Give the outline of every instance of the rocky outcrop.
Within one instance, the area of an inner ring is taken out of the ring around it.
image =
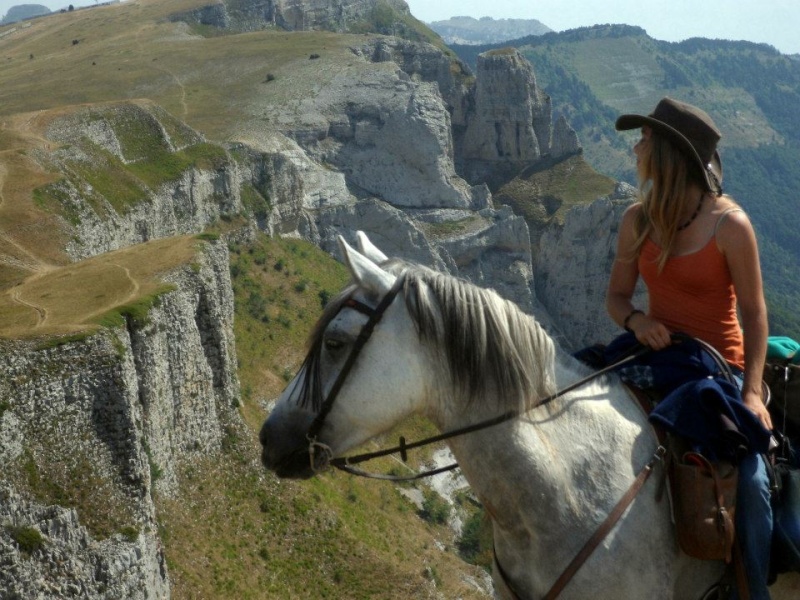
[[[411,14],[408,5],[402,0],[340,0],[334,3],[329,0],[274,0],[274,11],[276,24],[286,29],[293,30],[302,30],[319,29],[335,31],[348,31],[348,27],[355,22],[373,19],[373,11],[380,10],[382,5],[406,15]]]
[[[575,350],[595,343],[608,341],[621,332],[607,315],[605,308],[605,294],[609,275],[615,255],[618,228],[623,211],[636,199],[636,189],[626,184],[618,184],[615,192],[588,205],[575,207],[568,212],[562,226],[554,222],[545,229],[539,241],[534,275],[536,296],[548,312],[558,330],[561,343],[567,350]],[[641,288],[633,299],[637,307],[646,307],[646,295]]]
[[[169,599],[170,592],[164,557],[157,539],[152,531],[126,532],[127,536],[120,533],[103,540],[96,540],[81,523],[77,511],[53,505],[48,506],[28,500],[4,483],[0,483],[0,590],[3,598],[77,598],[91,598],[112,600],[123,598],[135,600]],[[15,538],[25,535],[41,542],[32,548]]]
[[[552,107],[550,99],[538,86],[530,63],[514,48],[487,52],[478,56],[473,114],[469,115],[462,153],[466,160],[533,162],[550,153],[552,129]]]
[[[176,288],[162,296],[145,322],[129,319],[124,329],[105,329],[85,339],[43,349],[30,342],[3,342],[0,351],[0,456],[5,467],[0,499],[0,597],[28,598],[51,597],[131,598],[169,598],[169,580],[160,543],[152,495],[154,488],[167,495],[178,493],[176,471],[179,461],[218,452],[223,436],[242,426],[237,409],[239,393],[233,337],[233,304],[226,244],[219,242],[205,245],[192,264],[165,276]],[[87,514],[100,513],[93,519],[71,509],[50,505],[66,501],[67,505],[84,503]],[[32,548],[22,542],[20,530],[41,541]]]
[[[559,121],[558,139],[554,145],[551,100],[538,86],[532,66],[516,49],[508,48],[484,53],[478,56],[475,88],[472,92],[465,130],[456,155],[459,173],[472,183],[485,181],[493,188],[498,181],[509,179],[522,169],[547,157],[555,159],[577,150],[577,137],[564,120]]]
[[[290,31],[324,30],[340,32],[347,32],[349,28],[362,22],[373,22],[385,6],[403,15],[411,15],[408,6],[403,0],[339,0],[335,2],[328,0],[221,0],[202,7],[173,14],[170,20],[194,23],[239,31],[254,31],[270,27],[278,27]]]
[[[582,148],[576,132],[569,124],[562,114],[557,120],[553,129],[551,149],[551,155],[557,158],[567,156],[573,154],[582,152]]]
[[[48,138],[64,145],[51,153],[39,156],[43,162],[65,174],[64,178],[48,187],[46,193],[58,199],[68,227],[74,230],[66,250],[75,260],[155,239],[188,233],[199,233],[223,216],[231,216],[242,212],[237,166],[222,147],[208,145],[199,134],[158,107],[151,104],[131,102],[78,109],[51,122],[46,132]],[[157,183],[148,183],[135,168],[139,164],[152,162],[152,171],[158,171],[169,160],[186,162],[186,167],[178,171],[152,177]],[[97,176],[97,170],[108,169],[108,176]]]
[[[420,211],[402,211],[375,199],[308,215],[298,233],[332,254],[338,255],[336,236],[341,235],[353,243],[357,229],[367,231],[373,241],[387,255],[426,265],[436,269],[466,278],[480,285],[493,288],[529,312],[533,305],[531,252],[527,226],[523,218],[515,216],[509,208],[496,209],[488,208],[478,211],[437,209]]]
[[[462,130],[466,124],[472,80],[472,74],[464,63],[443,53],[440,48],[428,43],[411,41],[395,37],[387,37],[374,39],[353,51],[375,62],[392,62],[398,65],[402,71],[412,78],[436,84],[451,118],[451,125],[454,132]]]
[[[351,192],[359,197],[377,196],[397,207],[412,208],[483,208],[484,197],[456,174],[453,159],[454,154],[450,114],[435,84],[412,78],[393,63],[383,63],[378,66],[347,73],[333,79],[314,96],[303,100],[304,108],[314,119],[301,129],[285,131],[314,161],[334,168],[345,175]]]

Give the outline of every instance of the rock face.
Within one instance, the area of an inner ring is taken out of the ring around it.
[[[609,197],[601,198],[589,205],[575,207],[567,215],[563,226],[552,225],[545,230],[540,238],[535,271],[536,295],[548,311],[561,334],[560,341],[565,348],[572,351],[600,342],[606,342],[621,332],[605,312],[605,294],[608,278],[615,255],[618,227],[623,212],[636,197],[636,189],[622,182]],[[634,305],[646,308],[646,293],[640,288],[634,298]]]
[[[472,86],[468,83],[470,75],[469,69],[466,65],[447,56],[437,47],[427,43],[410,41],[394,37],[374,39],[354,51],[375,63],[392,62],[413,80],[420,80],[436,84],[439,94],[443,100],[451,118],[451,125],[454,131],[462,130],[466,124]]]
[[[213,3],[206,6],[172,15],[172,20],[192,22],[240,31],[255,31],[271,26],[291,31],[322,30],[341,32],[348,31],[351,26],[363,21],[374,20],[386,6],[404,15],[410,15],[408,5],[402,0],[286,0],[224,0],[223,2]]]
[[[16,532],[38,532],[42,540],[41,547],[28,553],[13,541],[13,536],[0,535],[0,548],[2,571],[0,578],[0,590],[5,598],[92,598],[113,600],[117,598],[142,599],[169,599],[170,591],[165,562],[158,541],[152,533],[138,532],[131,540],[119,534],[104,540],[95,540],[80,522],[77,511],[53,505],[46,506],[27,500],[4,483],[0,483],[0,520],[7,532],[11,529]]]
[[[472,109],[467,116],[465,129],[457,158],[460,172],[469,182],[492,181],[505,172],[516,172],[547,156],[554,159],[577,151],[579,147],[576,135],[564,120],[559,121],[557,138],[554,145],[551,99],[538,87],[532,66],[515,48],[492,51],[479,55],[477,62],[476,84],[472,93],[470,105]]]
[[[151,496],[155,487],[163,494],[178,493],[175,474],[177,461],[218,451],[223,433],[242,426],[237,408],[239,392],[233,337],[233,303],[226,244],[218,242],[206,246],[191,269],[187,266],[166,276],[177,288],[163,296],[147,323],[128,322],[126,329],[105,330],[84,340],[42,350],[28,342],[3,342],[0,352],[0,456],[6,466],[23,462],[28,467],[5,470],[0,495],[0,597],[17,598],[169,598],[169,578],[157,531],[155,511]],[[104,510],[129,525],[121,531],[105,530],[91,535],[74,510],[43,506],[31,498],[43,481],[71,497],[76,483],[92,487],[90,496],[103,503]],[[42,543],[26,550],[15,534],[21,530],[37,533]]]
[[[67,249],[72,258],[79,259],[154,239],[189,233],[198,233],[222,216],[237,214],[242,210],[237,166],[221,147],[216,147],[216,155],[210,160],[192,160],[194,164],[151,185],[144,185],[129,173],[132,167],[153,160],[149,153],[183,154],[190,158],[197,154],[193,149],[206,148],[203,137],[158,107],[148,103],[124,103],[113,105],[81,109],[53,121],[46,132],[48,138],[65,145],[42,159],[50,166],[66,174],[65,178],[50,186],[49,193],[57,197],[68,210],[67,219],[75,231]],[[93,168],[99,162],[116,173],[122,184],[115,187],[102,186],[103,181],[92,177]],[[121,205],[120,197],[130,196],[131,200]]]

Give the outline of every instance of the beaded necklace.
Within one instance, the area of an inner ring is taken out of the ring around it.
[[[705,194],[701,194],[696,209],[690,218],[685,222],[679,226],[678,225],[677,231],[681,231],[687,228],[696,218],[701,210]]]

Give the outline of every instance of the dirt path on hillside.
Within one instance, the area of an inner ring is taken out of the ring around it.
[[[83,323],[70,323],[65,325],[79,327],[97,317],[106,313],[116,306],[122,306],[132,302],[138,298],[141,290],[140,282],[133,276],[129,268],[119,263],[108,263],[108,266],[115,267],[122,270],[130,284],[129,293],[123,298],[118,298],[97,306],[94,310],[83,315],[82,318]]]
[[[21,295],[24,291],[24,286],[16,286],[10,290],[9,295],[13,302],[35,311],[37,315],[37,321],[33,328],[37,329],[41,328],[46,322],[48,318],[48,313],[45,308],[27,301],[22,298]],[[26,284],[34,280],[41,278],[43,274],[37,274],[26,280]]]
[[[37,273],[29,277],[22,283],[10,289],[8,295],[12,302],[36,313],[36,323],[30,326],[34,330],[41,330],[47,327],[62,331],[66,329],[78,330],[84,328],[99,316],[118,306],[122,306],[136,300],[141,292],[141,284],[133,275],[130,269],[124,265],[115,262],[107,264],[101,268],[107,273],[112,269],[117,269],[123,272],[128,284],[124,286],[124,295],[113,296],[102,302],[82,304],[84,311],[78,310],[66,318],[63,303],[75,302],[74,298],[70,299],[70,291],[77,288],[62,289],[58,295],[48,293],[44,294],[36,285],[41,279],[52,273],[56,278],[62,278],[64,272],[79,269],[80,263],[66,266],[46,272]],[[33,301],[24,296],[34,294],[40,301]],[[82,282],[78,281],[74,285],[80,286]],[[112,275],[108,279],[115,279]]]
[[[160,274],[186,263],[195,255],[197,241],[190,235],[166,238],[72,262],[62,246],[62,226],[52,213],[35,203],[34,190],[57,180],[57,176],[48,166],[47,155],[60,145],[43,137],[50,121],[70,109],[7,116],[0,119],[0,222],[0,314],[9,317],[0,320],[0,337],[59,335],[95,327],[95,320],[118,307],[131,304],[162,286]]]

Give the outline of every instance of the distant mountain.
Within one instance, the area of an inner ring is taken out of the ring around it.
[[[469,45],[498,43],[531,35],[540,35],[554,31],[536,19],[494,19],[490,17],[484,17],[477,19],[467,16],[457,16],[449,19],[430,23],[429,27],[439,34],[447,44],[460,44]]]
[[[770,326],[773,333],[800,337],[800,280],[797,275],[800,264],[800,229],[786,216],[796,213],[797,192],[800,187],[800,124],[796,112],[800,102],[800,63],[795,56],[783,55],[770,45],[739,41],[713,40],[697,38],[677,43],[662,42],[649,37],[643,29],[624,25],[601,25],[557,33],[550,33],[504,42],[502,46],[514,46],[533,64],[537,81],[552,98],[554,113],[564,115],[579,135],[586,159],[600,172],[633,183],[635,178],[631,156],[632,136],[615,132],[614,121],[621,112],[648,113],[664,95],[686,100],[709,111],[724,134],[720,145],[725,171],[725,190],[745,207],[753,221],[761,243],[763,269],[770,312]],[[452,49],[473,68],[478,54],[501,46],[451,45]]]
[[[16,5],[9,8],[6,14],[0,22],[0,25],[8,24],[29,18],[48,14],[51,12],[49,8],[43,5],[37,4],[23,4],[21,5]]]

